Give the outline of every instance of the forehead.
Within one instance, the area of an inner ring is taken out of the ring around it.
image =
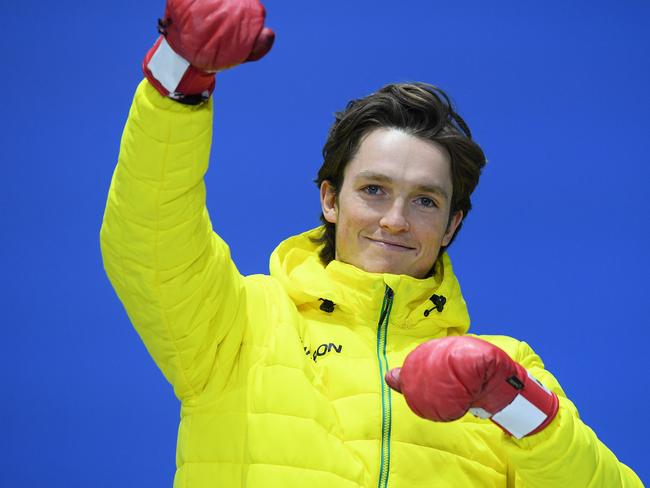
[[[379,128],[370,132],[362,138],[360,145],[354,157],[348,164],[344,173],[344,185],[348,180],[352,185],[355,180],[382,177],[398,184],[417,186],[438,186],[448,190],[448,194],[451,194],[452,183],[450,158],[446,150],[439,144],[412,135],[398,129],[388,128]]]

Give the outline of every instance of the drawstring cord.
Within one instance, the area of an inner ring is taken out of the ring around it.
[[[434,294],[430,297],[430,301],[435,305],[430,309],[424,310],[424,317],[428,317],[431,312],[435,309],[439,312],[442,312],[446,303],[446,298],[442,295],[438,295]]]
[[[319,298],[319,300],[323,302],[320,306],[320,310],[321,310],[327,313],[332,313],[334,310],[335,305],[333,301],[327,299]]]

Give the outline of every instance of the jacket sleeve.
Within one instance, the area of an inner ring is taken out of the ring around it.
[[[242,340],[245,322],[245,299],[243,279],[230,258],[228,247],[213,231],[205,203],[204,175],[207,169],[212,135],[212,100],[200,106],[186,106],[163,97],[144,79],[137,88],[122,137],[118,162],[112,180],[100,235],[101,247],[105,270],[140,337],[181,401],[200,394],[212,373],[218,353],[234,359]]]
[[[557,394],[559,399],[559,410],[555,419],[542,432],[518,440],[508,436],[506,443],[508,458],[517,473],[515,486],[524,488],[557,486],[574,487],[643,487],[641,481],[631,469],[619,461],[613,453],[599,440],[594,432],[580,420],[576,407],[566,396],[556,379],[545,369],[541,360],[526,343],[520,342],[515,359],[527,369],[532,375]]]

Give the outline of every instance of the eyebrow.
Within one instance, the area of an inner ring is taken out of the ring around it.
[[[395,181],[390,177],[383,174],[370,171],[362,171],[357,174],[356,179],[367,179],[387,183],[392,183]],[[448,199],[449,197],[447,192],[442,186],[435,184],[416,184],[416,189],[421,192],[429,193],[438,194]]]

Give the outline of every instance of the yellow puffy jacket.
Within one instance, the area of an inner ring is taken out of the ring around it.
[[[392,488],[485,486],[566,487],[595,487],[642,486],[635,474],[618,460],[579,419],[575,408],[529,346],[506,336],[481,337],[499,346],[560,396],[560,414],[543,432],[518,441],[508,437],[495,425],[469,415],[449,424],[422,420],[409,410],[402,396],[388,389],[382,377],[389,367],[401,365],[407,353],[427,339],[467,333],[469,322],[466,307],[447,255],[440,257],[434,276],[423,280],[387,274],[371,274],[336,260],[323,268],[310,238],[317,230],[288,239],[271,256],[271,275],[241,276],[230,258],[228,247],[213,231],[205,205],[204,175],[209,158],[212,124],[212,102],[199,106],[185,106],[161,97],[146,81],[138,87],[123,136],[119,160],[112,182],[101,232],[101,243],[106,271],[144,343],[182,402],[175,483],[176,488],[228,487]],[[433,293],[447,297],[443,310],[426,314]]]

